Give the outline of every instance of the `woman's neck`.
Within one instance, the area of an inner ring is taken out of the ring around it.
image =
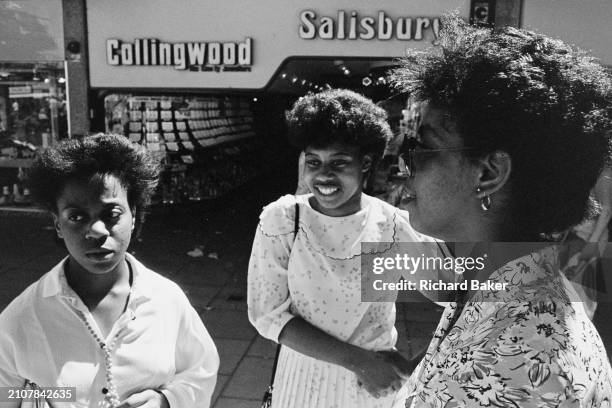
[[[106,273],[98,274],[94,274],[87,271],[83,268],[70,256],[65,265],[65,273],[68,284],[88,306],[92,303],[96,304],[110,293],[130,286],[130,269],[126,260],[121,261],[113,270]]]
[[[466,270],[463,275],[464,280],[476,280],[480,282],[486,282],[491,274],[511,261],[536,251],[547,245],[539,239],[538,234],[528,232],[515,225],[504,225],[492,222],[491,218],[485,218],[481,213],[480,218],[459,224],[457,229],[446,235],[444,239],[455,257],[466,257],[475,259],[481,257],[484,267],[480,269]],[[475,292],[470,290],[470,296]]]
[[[537,242],[541,241],[539,234],[528,230],[519,226],[515,220],[507,219],[499,221],[495,221],[492,217],[488,217],[478,214],[477,216],[465,217],[461,222],[457,222],[453,230],[443,235],[442,239],[447,242],[470,242],[474,243],[491,242],[499,243],[504,242]]]

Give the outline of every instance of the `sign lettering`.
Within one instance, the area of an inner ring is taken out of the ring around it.
[[[421,41],[425,36],[425,30],[430,29],[437,40],[439,30],[440,18],[418,17],[402,17],[394,18],[388,15],[383,11],[379,11],[376,17],[366,16],[359,16],[356,11],[347,12],[343,10],[338,11],[337,16],[318,16],[314,10],[305,10],[300,13],[299,37],[303,39],[316,39],[363,40],[370,40],[374,39],[385,40],[395,39],[405,41]]]
[[[162,42],[157,39],[137,39],[132,43],[122,41],[118,39],[106,39],[106,58],[109,65],[118,66],[122,65],[127,66],[172,66],[179,71],[197,67],[204,68],[212,68],[216,71],[220,66],[238,68],[246,68],[252,66],[252,39],[248,37],[242,42],[186,42],[176,43]],[[211,69],[201,69],[207,71]]]

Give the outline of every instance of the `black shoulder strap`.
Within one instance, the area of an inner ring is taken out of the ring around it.
[[[297,234],[299,230],[299,205],[296,201],[295,206],[295,210],[294,229],[294,241],[295,241]]]

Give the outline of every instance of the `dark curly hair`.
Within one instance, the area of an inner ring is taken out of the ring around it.
[[[57,200],[67,182],[72,181],[82,181],[100,187],[105,174],[116,176],[127,192],[129,206],[138,211],[147,205],[158,181],[160,165],[145,149],[138,145],[134,145],[124,136],[109,134],[100,134],[79,139],[71,139],[65,140],[45,150],[37,156],[27,174],[29,187],[36,202],[52,212],[57,212]]]
[[[612,82],[609,74],[588,55],[560,41],[529,31],[508,27],[497,31],[470,26],[454,15],[443,17],[438,49],[425,52],[412,52],[402,62],[402,66],[391,73],[391,82],[417,99],[447,111],[451,116],[465,145],[477,148],[476,152],[464,153],[472,160],[497,150],[508,152],[512,160],[508,219],[530,234],[561,231],[581,221],[586,211],[590,191],[609,154],[609,138],[612,127]]]
[[[352,91],[344,89],[333,89],[314,94],[312,93],[300,98],[286,116],[289,130],[289,139],[292,144],[302,150],[309,146],[318,147],[325,147],[335,143],[341,143],[359,147],[360,154],[371,154],[374,161],[380,158],[391,135],[391,131],[387,121],[387,115],[385,110],[377,106],[369,99]]]

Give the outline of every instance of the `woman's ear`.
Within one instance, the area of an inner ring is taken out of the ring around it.
[[[63,234],[62,236],[61,229],[59,223],[59,218],[57,214],[53,212],[51,212],[51,213],[53,220],[53,224],[57,234],[58,238],[64,239],[63,238]]]
[[[510,176],[512,169],[512,161],[510,155],[503,151],[496,151],[489,154],[480,160],[480,171],[477,184],[480,192],[484,195],[491,195],[503,188]]]
[[[367,154],[363,156],[362,163],[362,172],[364,173],[368,172],[371,168],[373,162],[372,157],[368,154]]]

